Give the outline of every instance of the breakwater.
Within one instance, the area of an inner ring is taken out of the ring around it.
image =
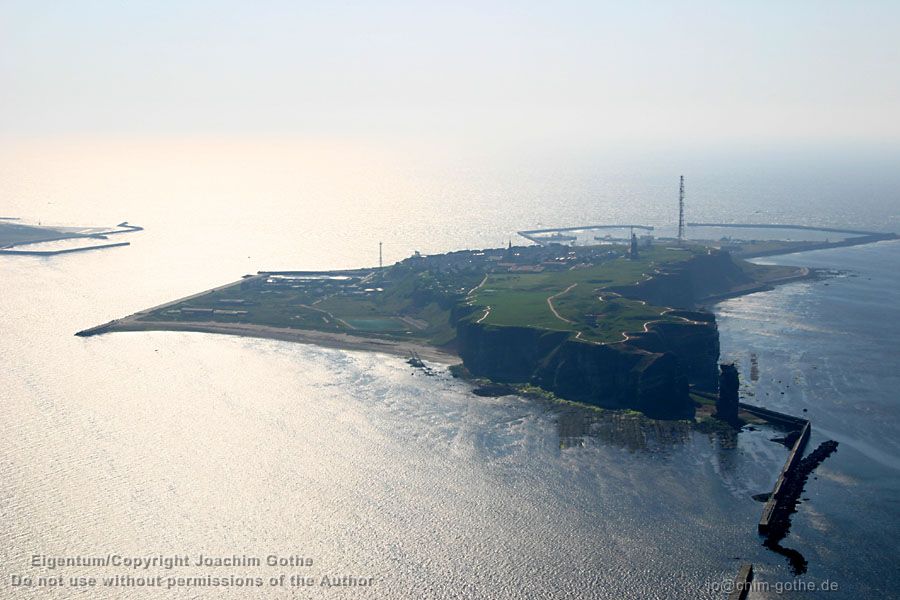
[[[74,335],[78,337],[89,337],[97,335],[101,335],[109,332],[114,325],[118,323],[117,319],[112,321],[76,332]]]
[[[810,422],[803,418],[794,416],[749,404],[743,403],[739,403],[739,408],[751,414],[753,414],[770,422],[778,423],[784,425],[801,427]]]
[[[128,243],[106,244],[74,249],[52,250],[43,251],[39,250],[11,250],[16,247],[78,239],[95,240],[107,240],[108,236],[142,231],[143,227],[130,224],[126,221],[116,225],[114,229],[95,231],[74,231],[70,228],[66,229],[55,229],[44,226],[29,226],[18,224],[9,225],[17,234],[11,239],[3,239],[7,236],[0,235],[0,249],[2,254],[14,255],[51,256],[76,251],[99,249],[127,245]],[[15,218],[1,218],[2,221],[19,220]],[[23,229],[26,233],[22,233]]]
[[[735,579],[731,592],[729,593],[728,600],[745,600],[748,596],[750,590],[753,577],[753,565],[749,563],[742,565]]]
[[[806,421],[801,430],[800,435],[795,442],[776,481],[774,488],[764,508],[757,530],[762,534],[768,534],[772,531],[775,524],[783,522],[783,513],[787,507],[786,496],[782,491],[787,489],[786,484],[791,478],[802,457],[810,436],[811,428],[809,421]]]
[[[811,434],[811,422],[806,419],[743,403],[738,403],[741,409],[771,422],[791,427],[795,436],[790,452],[776,480],[774,487],[765,504],[758,526],[758,533],[765,536],[764,546],[788,558],[792,571],[797,575],[806,572],[807,561],[799,551],[781,546],[781,542],[787,535],[791,526],[790,515],[795,512],[806,482],[812,471],[837,449],[838,442],[830,440],[822,443],[808,456],[804,458],[803,454]]]
[[[740,253],[740,258],[746,259],[789,254],[808,251],[861,245],[874,243],[882,241],[899,239],[897,235],[892,233],[841,228],[783,224],[720,223],[687,223],[688,227],[730,228],[741,229],[760,229],[806,231],[824,233],[834,233],[851,236],[841,240],[816,242],[810,241],[800,243],[793,247],[781,247]]]
[[[693,227],[741,228],[754,229],[768,229],[809,231],[863,236],[870,235],[884,235],[895,237],[894,234],[886,234],[878,232],[845,228],[841,228],[792,224],[765,224],[743,223],[699,223],[689,222],[686,226]]]
[[[114,243],[66,249],[41,251],[35,250],[24,250],[0,249],[0,255],[40,256],[53,256],[63,254],[80,252],[126,246],[130,245],[130,241]]]

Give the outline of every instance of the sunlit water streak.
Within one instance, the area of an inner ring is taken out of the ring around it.
[[[740,434],[737,448],[683,428],[604,420],[514,397],[485,400],[445,374],[426,378],[395,357],[320,349],[288,343],[189,333],[125,333],[86,339],[71,336],[79,329],[267,268],[337,268],[374,264],[382,239],[389,261],[412,253],[502,244],[519,228],[590,221],[666,221],[669,212],[665,174],[563,168],[549,160],[543,175],[520,164],[421,161],[402,154],[336,144],[208,143],[4,146],[0,182],[11,215],[66,225],[107,225],[127,219],[148,229],[126,237],[131,247],[49,259],[17,257],[0,260],[0,347],[4,417],[0,420],[3,595],[13,594],[8,576],[25,570],[32,553],[299,553],[317,560],[311,574],[342,573],[376,577],[378,584],[366,597],[606,598],[719,598],[706,584],[732,578],[740,561],[756,561],[771,580],[787,579],[787,568],[760,547],[754,529],[760,508],[749,496],[769,488],[786,453],[765,430]],[[782,329],[820,338],[801,340],[833,388],[858,384],[852,411],[839,408],[844,394],[832,394],[834,406],[812,414],[819,428],[847,445],[821,469],[813,494],[831,494],[803,506],[795,535],[817,578],[840,572],[846,590],[877,590],[885,584],[839,549],[829,549],[824,538],[860,528],[861,506],[876,506],[882,523],[898,523],[891,461],[896,459],[896,411],[879,390],[880,379],[853,367],[824,369],[853,359],[853,353],[834,353],[815,341],[847,328],[804,307],[840,288],[869,281],[861,277],[798,286],[722,304],[724,353],[740,360],[757,351],[763,375],[754,391],[759,401],[785,368],[798,393],[772,405],[793,412],[825,381],[799,366],[804,355]],[[741,204],[731,196],[706,220],[723,220]],[[855,299],[861,303],[891,275],[883,272]],[[884,526],[861,529],[888,551]],[[886,347],[881,331],[875,329],[859,348]],[[896,260],[886,244],[864,263]],[[96,596],[142,598],[148,594],[120,589]],[[747,187],[744,194],[763,199],[772,191]],[[841,510],[848,484],[859,494]],[[878,415],[874,438],[866,422]],[[839,254],[819,254],[823,266]],[[844,462],[858,452],[871,459]],[[865,453],[866,442],[885,454]],[[233,597],[259,597],[232,590]]]

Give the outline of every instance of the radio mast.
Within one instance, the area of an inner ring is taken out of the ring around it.
[[[678,235],[677,235],[679,244],[683,243],[684,235],[684,199],[685,195],[684,184],[684,178],[683,174],[680,178],[679,203]]]

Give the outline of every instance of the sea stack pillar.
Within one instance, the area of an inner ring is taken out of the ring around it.
[[[719,389],[719,394],[716,406],[716,417],[733,424],[738,422],[739,384],[739,376],[737,368],[732,362],[728,364],[720,364]]]

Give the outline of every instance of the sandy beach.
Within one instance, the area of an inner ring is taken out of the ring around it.
[[[145,321],[140,321],[131,317],[127,317],[107,324],[103,332],[130,331],[183,331],[209,333],[273,339],[339,349],[386,353],[395,355],[408,356],[414,351],[424,360],[445,364],[459,363],[459,357],[451,352],[416,342],[371,338],[346,334],[264,326],[255,324],[209,322]]]

